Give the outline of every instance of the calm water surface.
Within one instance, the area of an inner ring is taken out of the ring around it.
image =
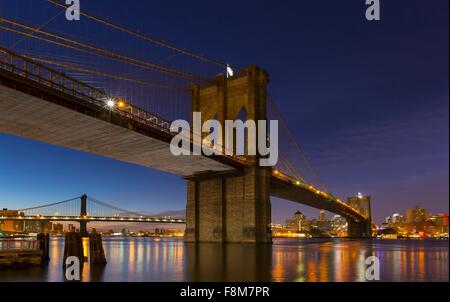
[[[193,244],[185,244],[182,239],[128,238],[104,238],[103,242],[108,263],[106,266],[92,268],[86,263],[83,270],[83,281],[220,281],[365,281],[365,258],[372,255],[379,257],[381,264],[381,281],[449,281],[448,241],[420,240],[392,240],[312,239],[274,239],[273,245],[228,245],[202,244],[197,246]],[[64,238],[52,238],[50,254],[51,260],[47,266],[21,269],[0,269],[0,281],[63,281],[62,256],[64,245]]]

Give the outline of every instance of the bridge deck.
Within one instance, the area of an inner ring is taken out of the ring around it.
[[[31,95],[12,88],[6,87],[5,82],[10,86],[18,84],[4,76],[5,72],[0,70],[0,79],[2,83],[0,87],[0,132],[6,133],[34,140],[94,154],[175,174],[185,176],[204,171],[225,171],[233,169],[232,166],[204,156],[173,156],[169,151],[170,137],[138,125],[133,125],[133,130],[128,128],[129,123],[122,118],[115,116],[110,121],[98,111],[106,111],[92,105],[80,104],[77,100],[45,93],[45,91],[37,89],[31,93],[43,95],[49,100]],[[34,87],[34,83],[27,83],[28,87]],[[61,104],[56,104],[54,99],[58,99]]]
[[[309,188],[299,185],[297,185],[290,181],[273,175],[271,179],[271,196],[295,202],[331,212],[342,216],[342,217],[360,221],[366,219],[354,209],[330,195],[329,196],[324,192],[317,193],[317,189]]]

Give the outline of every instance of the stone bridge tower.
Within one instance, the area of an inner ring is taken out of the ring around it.
[[[270,187],[271,167],[259,167],[258,156],[247,156],[247,167],[240,171],[229,173],[214,173],[206,171],[187,177],[186,236],[186,242],[254,243],[271,243],[271,231],[270,226],[271,220]],[[212,119],[216,119],[224,125],[224,120],[236,120],[245,112],[244,119],[253,120],[267,120],[266,102],[268,78],[268,74],[263,70],[255,66],[250,66],[242,71],[240,75],[230,78],[223,76],[216,77],[213,84],[202,86],[196,85],[192,87],[191,105],[191,112],[202,112],[202,122]]]

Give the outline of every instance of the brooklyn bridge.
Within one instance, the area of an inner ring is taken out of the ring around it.
[[[82,17],[86,18],[105,35],[114,31],[125,38],[138,40],[136,49],[114,49],[102,46],[33,24],[27,24],[0,16],[1,41],[0,54],[0,132],[142,166],[177,175],[186,180],[186,218],[155,217],[125,210],[123,205],[112,206],[85,195],[51,204],[40,204],[21,211],[23,215],[7,218],[17,220],[79,221],[81,233],[87,232],[87,222],[110,221],[157,223],[186,223],[185,240],[189,242],[260,243],[271,242],[271,196],[335,213],[347,219],[349,237],[371,237],[371,217],[336,197],[330,192],[317,174],[297,141],[295,133],[302,129],[291,130],[268,91],[269,73],[255,64],[244,67],[235,66],[183,49],[83,11]],[[277,119],[280,123],[280,159],[276,167],[263,167],[258,164],[259,156],[233,156],[225,155],[173,156],[169,150],[169,145],[175,134],[170,131],[171,122],[176,119],[190,120],[192,112],[201,112],[203,121],[214,119],[220,122],[227,120],[262,120]],[[140,56],[146,46],[180,60],[165,62]],[[53,0],[48,2],[60,10],[66,9],[64,4]]]

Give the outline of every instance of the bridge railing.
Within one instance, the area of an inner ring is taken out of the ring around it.
[[[21,239],[0,239],[0,251],[14,251],[18,250],[22,251],[29,250],[39,250],[39,244],[37,240]]]
[[[5,48],[0,47],[0,68],[27,79],[49,87],[65,94],[67,94],[97,106],[103,107],[125,117],[133,120],[141,124],[152,127],[172,136],[175,134],[170,131],[171,122],[157,115],[148,112],[136,106],[114,97],[99,89],[67,76],[66,74],[54,70],[25,56],[17,54]],[[246,158],[242,156],[230,155],[225,155],[241,163],[246,163]],[[111,100],[117,105],[108,107],[107,104]],[[194,143],[192,131],[189,139],[192,145]],[[223,145],[218,147],[223,149]]]
[[[64,73],[53,70],[40,63],[36,62],[29,58],[15,53],[7,49],[0,47],[0,68],[30,80],[49,87],[87,102],[100,106],[106,106],[109,100],[117,100],[114,97],[99,89],[67,76]],[[141,123],[158,129],[165,132],[170,133],[170,122],[157,115],[148,112],[134,105],[119,101],[119,103],[125,106],[118,106],[110,109],[122,115]]]

